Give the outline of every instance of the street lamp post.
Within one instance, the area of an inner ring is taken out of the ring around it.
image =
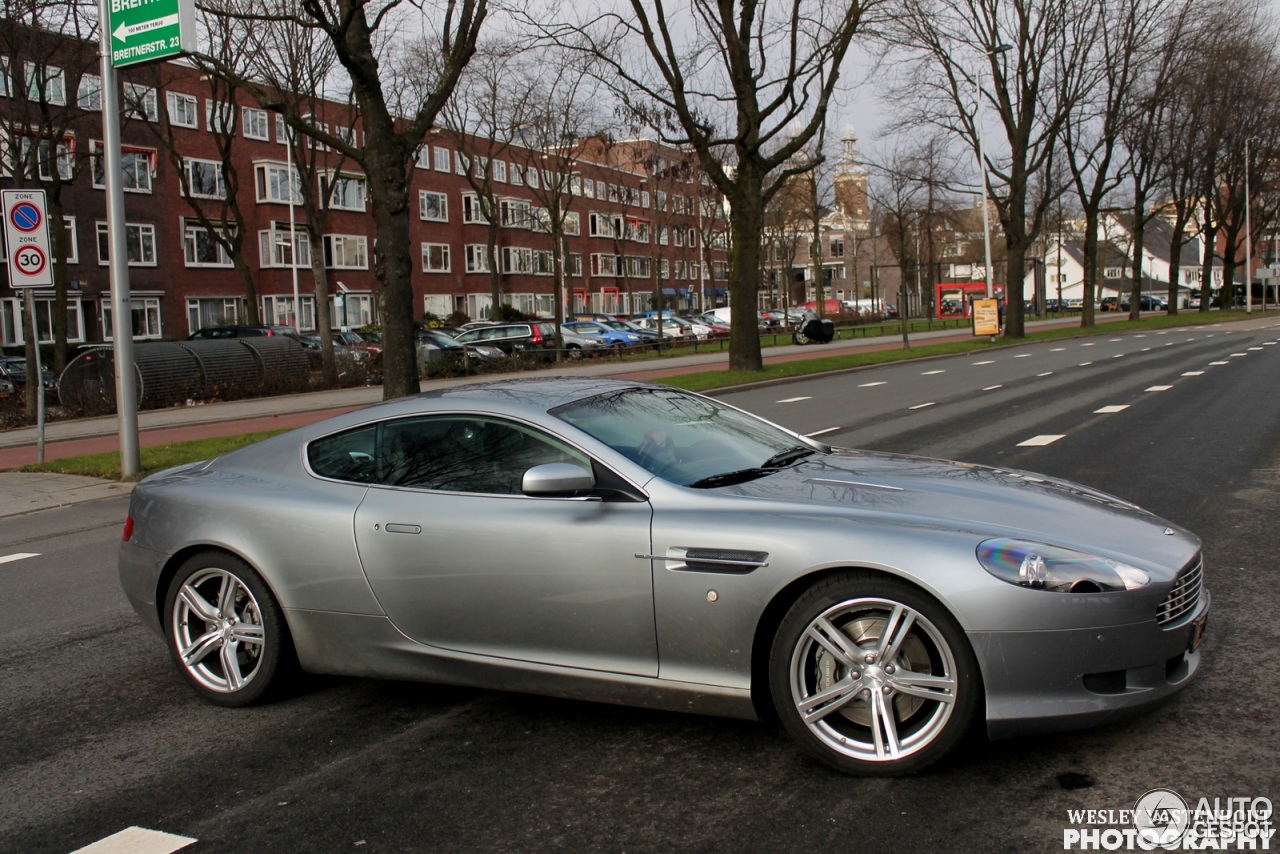
[[[296,247],[295,198],[293,156],[293,145],[297,135],[292,130],[286,123],[286,148],[288,183],[288,195],[290,262],[292,281],[294,329],[296,333],[301,334],[300,313],[300,297]]]
[[[1251,314],[1252,310],[1251,286],[1252,280],[1251,257],[1252,253],[1250,215],[1251,199],[1249,181],[1249,147],[1250,139],[1246,137],[1244,143],[1245,158],[1244,169],[1245,211],[1245,262],[1246,274],[1244,287],[1245,291],[1245,300],[1246,314]]]
[[[982,210],[984,245],[985,275],[985,297],[990,300],[993,295],[992,266],[989,217],[989,191],[986,165],[983,147],[983,94],[981,85],[982,69],[980,65],[975,81],[976,108],[975,113],[977,152],[982,185]],[[984,53],[984,60],[1012,49],[1011,44],[1001,44]]]

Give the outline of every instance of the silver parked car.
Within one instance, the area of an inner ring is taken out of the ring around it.
[[[1186,687],[1197,673],[1208,604],[1197,537],[1124,501],[1075,484],[1024,472],[826,446],[705,396],[643,383],[583,378],[534,378],[461,386],[378,404],[145,479],[134,490],[118,561],[124,591],[145,623],[164,638],[178,669],[200,695],[226,707],[253,703],[285,684],[294,671],[424,680],[748,718],[770,711],[818,759],[847,773],[892,775],[917,771],[946,754],[976,718],[995,736],[1087,726],[1149,708]]]

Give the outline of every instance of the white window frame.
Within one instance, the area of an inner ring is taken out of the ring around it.
[[[159,297],[130,296],[130,329],[133,339],[152,339],[162,337],[162,329]],[[101,302],[101,322],[105,341],[114,341],[113,311],[111,300],[104,297]],[[144,328],[140,331],[133,330],[133,316],[141,316]]]
[[[124,192],[146,194],[151,194],[153,190],[152,178],[157,156],[156,150],[140,148],[135,146],[121,145],[121,185]],[[94,140],[91,144],[92,160],[92,181],[94,188],[105,189],[105,157],[101,143]]]
[[[368,269],[368,238],[364,235],[336,234],[326,234],[323,238],[326,269]]]
[[[25,169],[29,162],[30,147],[34,142],[39,148],[34,165],[35,177],[45,181],[52,181],[53,175],[49,168],[51,162],[55,163],[59,178],[64,181],[71,180],[74,175],[74,139],[66,135],[55,141],[46,136],[34,136],[27,134],[18,134],[19,148],[18,167]],[[49,156],[48,147],[51,143],[53,156]]]
[[[205,115],[206,129],[211,133],[221,133],[226,134],[234,131],[235,107],[234,103],[205,98]]]
[[[490,272],[488,249],[485,244],[468,244],[464,247],[465,261],[465,272],[470,273],[486,273]]]
[[[130,255],[127,266],[158,267],[155,224],[143,223],[126,223],[125,227],[127,251]],[[109,262],[109,247],[106,221],[98,221],[96,225],[98,248],[98,266],[106,266]]]
[[[170,91],[166,93],[166,101],[169,125],[195,129],[199,129],[199,100],[195,96],[183,93]]]
[[[366,176],[356,173],[327,171],[319,175],[321,195],[327,209],[363,212],[366,210],[367,196]],[[345,198],[351,188],[355,188],[355,199]],[[342,204],[334,202],[340,191],[343,195]]]
[[[227,251],[226,247],[213,236],[212,231],[193,219],[182,218],[183,250],[185,267],[225,268],[234,266],[231,254]],[[198,259],[197,248],[201,243],[202,235],[206,249],[212,248],[218,259],[211,261]]]
[[[42,65],[28,61],[24,63],[24,73],[27,84],[27,93],[30,100],[60,106],[66,106],[66,74],[62,68],[50,65]]]
[[[123,94],[121,105],[122,114],[127,118],[140,118],[152,123],[160,120],[157,90],[152,87],[125,81],[122,86]]]
[[[77,106],[81,109],[88,111],[102,111],[102,81],[99,75],[84,73],[79,80],[77,92]]]
[[[266,203],[289,204],[299,205],[302,201],[300,176],[295,166],[291,174],[287,163],[272,161],[261,161],[254,164],[256,201],[260,204]],[[286,198],[277,192],[287,183],[293,199]],[[284,182],[279,181],[281,177],[285,178]]]
[[[421,244],[422,272],[427,273],[451,273],[450,245],[446,243],[431,243],[425,242]],[[437,261],[436,265],[432,264],[433,259]]]
[[[298,268],[309,269],[311,265],[310,244],[308,231],[301,225],[296,225],[293,232],[293,241],[289,240],[288,224],[273,223],[273,229],[259,231],[259,242],[260,268],[281,268],[288,269],[292,267],[292,256],[296,255]],[[285,257],[286,250],[290,250],[290,258]]]
[[[488,224],[489,220],[484,215],[478,194],[472,193],[467,193],[462,195],[462,222],[465,224]]]
[[[432,147],[432,153],[434,169],[441,172],[450,172],[452,168],[452,158],[450,150],[441,146],[437,145]]]
[[[193,198],[226,199],[226,186],[223,165],[220,161],[215,161],[183,157],[183,168],[188,197]],[[197,182],[195,168],[197,166],[207,166],[212,168],[214,180],[214,189],[212,193],[197,191],[197,183],[204,187],[204,180]]]
[[[242,106],[241,115],[242,133],[245,138],[262,141],[270,141],[269,113],[265,110],[248,106]]]
[[[448,197],[446,193],[426,190],[421,190],[419,194],[419,208],[420,219],[424,221],[447,222],[449,218],[448,209]],[[431,204],[434,199],[435,205]]]
[[[515,247],[507,246],[501,248],[501,263],[502,271],[507,274],[533,274],[533,249],[526,247]]]
[[[510,228],[527,230],[531,228],[533,219],[532,207],[528,200],[512,198],[501,198],[499,202],[499,221],[502,226]]]

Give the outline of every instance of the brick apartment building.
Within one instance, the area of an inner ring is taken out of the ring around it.
[[[358,326],[378,322],[375,233],[365,183],[358,166],[316,142],[304,146],[307,163],[291,162],[284,121],[239,91],[229,95],[190,63],[178,61],[122,70],[122,145],[133,333],[137,339],[182,338],[198,327],[245,320],[248,295],[244,274],[210,229],[234,230],[262,322],[315,325],[315,293],[308,228],[319,230],[334,325]],[[570,310],[632,314],[663,304],[685,306],[723,304],[727,277],[723,208],[685,153],[644,140],[568,140],[551,152],[435,131],[420,148],[410,176],[415,211],[409,228],[415,252],[414,299],[419,315],[489,317],[493,311],[487,225],[476,184],[491,188],[498,222],[494,252],[500,301],[524,312],[550,316],[554,301],[553,242],[546,226],[546,189],[568,168],[563,259]],[[0,187],[47,190],[51,223],[63,219],[66,239],[56,271],[67,281],[68,342],[110,341],[113,323],[110,312],[98,44],[36,37],[9,21],[0,44],[0,115],[5,118]],[[0,288],[0,346],[16,346],[26,340],[23,301],[6,278]],[[331,133],[361,145],[362,129],[346,103],[314,99],[313,114]],[[40,341],[53,341],[54,289],[34,292]],[[321,208],[313,223],[305,216],[295,187],[309,169]]]

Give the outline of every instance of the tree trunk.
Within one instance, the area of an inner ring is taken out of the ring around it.
[[[327,272],[324,267],[323,258],[323,236],[313,228],[308,230],[308,238],[317,311],[317,330],[321,345],[321,371],[324,385],[332,389],[338,385],[337,367],[331,330],[335,324],[329,313]]]
[[[739,171],[738,193],[731,199],[731,244],[729,256],[731,301],[736,319],[730,326],[729,369],[736,371],[763,371],[763,363],[756,320],[756,309],[760,280],[760,236],[763,230],[762,176],[752,170],[749,165],[742,165]]]

